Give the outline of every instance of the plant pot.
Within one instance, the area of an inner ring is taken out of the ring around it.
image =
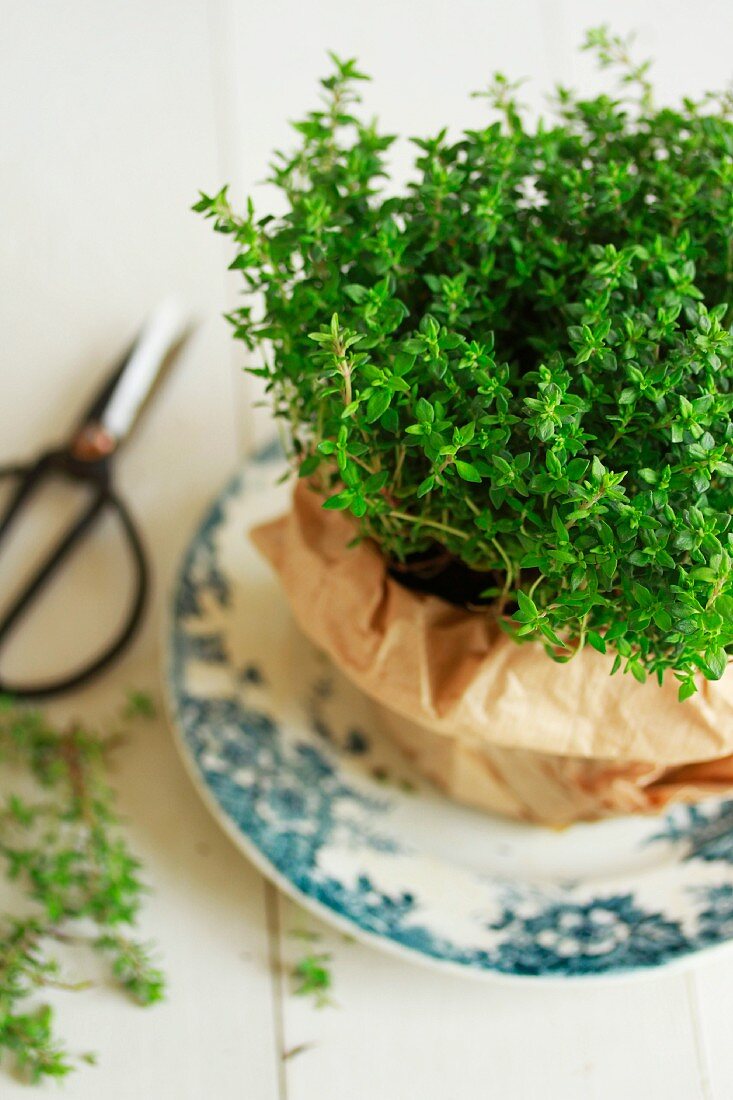
[[[639,684],[629,676],[610,676],[611,659],[587,647],[565,664],[554,663],[536,643],[517,644],[503,633],[487,611],[474,611],[407,588],[391,577],[386,560],[369,540],[350,548],[355,532],[354,521],[343,513],[321,509],[322,499],[303,481],[296,486],[290,513],[253,531],[254,542],[275,568],[299,626],[382,709],[387,730],[420,770],[458,801],[495,813],[555,825],[631,812],[654,812],[673,800],[693,801],[733,789],[733,676],[730,671],[716,684],[701,678],[697,695],[680,704],[675,679]]]

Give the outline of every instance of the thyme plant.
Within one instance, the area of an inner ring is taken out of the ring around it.
[[[329,496],[324,507],[348,510],[403,576],[460,569],[476,582],[476,593],[516,639],[539,639],[554,658],[565,661],[586,644],[616,653],[615,664],[640,680],[674,670],[684,699],[696,690],[695,675],[722,676],[733,639],[731,554],[733,347],[731,302],[733,264],[733,100],[728,92],[656,107],[646,65],[634,62],[624,41],[600,27],[586,37],[602,68],[618,68],[619,91],[583,98],[565,88],[556,89],[552,119],[530,124],[515,85],[498,74],[485,94],[492,117],[481,129],[416,139],[415,178],[399,193],[388,187],[387,153],[394,139],[359,114],[357,86],[365,77],[352,61],[333,58],[334,70],[322,83],[324,104],[294,125],[301,142],[293,154],[276,154],[271,180],[284,196],[286,211],[277,217],[234,212],[225,189],[194,206],[233,240],[247,295],[229,318],[236,337],[263,357],[252,373],[264,378],[277,416],[287,421],[293,462]]]

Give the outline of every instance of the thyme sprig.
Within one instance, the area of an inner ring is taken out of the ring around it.
[[[76,724],[62,731],[53,727],[39,711],[17,708],[5,700],[0,707],[0,762],[7,774],[14,774],[33,792],[7,796],[0,812],[0,857],[5,861],[6,875],[23,890],[25,915],[0,914],[0,1058],[25,1079],[36,1082],[45,1077],[62,1077],[70,1072],[76,1062],[55,1037],[53,1009],[33,1002],[42,987],[85,988],[89,983],[63,981],[57,950],[69,944],[86,946],[108,958],[113,981],[142,1006],[161,1000],[164,988],[163,976],[154,963],[150,947],[130,937],[144,891],[138,864],[121,835],[106,774],[107,759],[121,739],[116,735],[102,737]],[[137,697],[137,712],[151,713],[150,705]],[[93,1055],[83,1054],[81,1060],[92,1061]]]
[[[446,557],[484,580],[483,592],[499,622],[518,640],[539,640],[554,659],[567,660],[585,645],[615,653],[615,666],[639,679],[675,671],[683,699],[696,690],[696,676],[719,679],[733,650],[733,425],[733,118],[731,93],[712,94],[674,106],[655,106],[646,62],[634,61],[627,42],[601,27],[587,36],[602,68],[619,72],[619,89],[586,99],[563,87],[556,89],[554,118],[531,124],[508,78],[498,75],[485,94],[494,116],[480,129],[416,139],[415,173],[406,190],[384,185],[393,138],[359,115],[357,88],[365,78],[353,60],[333,59],[334,71],[322,81],[324,105],[295,124],[300,148],[276,155],[271,180],[284,196],[285,214],[257,217],[251,200],[241,215],[232,208],[226,189],[202,197],[195,207],[233,240],[246,296],[229,317],[235,337],[263,356],[252,372],[265,380],[277,416],[289,423],[293,464],[327,493],[326,507],[348,510],[394,564]]]
[[[292,969],[293,991],[297,996],[311,997],[316,1007],[321,1008],[332,1004],[330,993],[333,982],[330,964],[333,957],[327,952],[312,952],[304,955],[296,961]]]

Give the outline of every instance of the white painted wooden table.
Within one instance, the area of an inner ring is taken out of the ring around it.
[[[92,688],[52,705],[55,715],[100,719],[114,713],[127,686],[158,689],[161,610],[177,559],[204,504],[254,438],[236,353],[218,316],[236,290],[224,277],[224,247],[187,210],[197,191],[229,180],[240,198],[263,177],[271,148],[289,142],[286,122],[312,103],[326,48],[357,55],[378,80],[366,95],[388,129],[413,133],[480,119],[481,105],[467,97],[496,67],[548,81],[589,81],[587,61],[572,52],[586,24],[609,19],[621,30],[638,27],[642,47],[658,57],[657,75],[664,96],[728,80],[733,27],[729,1],[451,0],[211,0],[0,0],[0,462],[61,433],[152,303],[170,289],[181,295],[203,322],[195,341],[118,465],[120,480],[146,530],[156,570],[154,606],[141,635],[125,659]],[[213,824],[190,786],[162,721],[137,733],[121,758],[116,779],[133,841],[156,888],[145,908],[145,930],[159,939],[171,985],[166,1004],[145,1012],[106,990],[56,997],[63,1031],[74,1048],[99,1050],[100,1067],[81,1070],[62,1090],[75,1100],[280,1100],[443,1100],[481,1096],[503,1100],[689,1100],[733,1097],[733,950],[682,974],[595,986],[520,987],[466,982],[409,966],[324,932],[323,950],[333,951],[336,1007],[319,1010],[291,994],[286,967],[303,946],[287,935],[293,927],[316,926],[266,884]],[[70,633],[88,635],[109,592],[102,566],[114,540],[106,531],[88,568],[58,597],[53,623],[24,641],[23,652],[41,665],[45,651]],[[2,1100],[28,1094],[0,1076]]]

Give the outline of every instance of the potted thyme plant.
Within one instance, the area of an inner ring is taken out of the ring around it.
[[[632,62],[625,42],[601,27],[586,37],[602,68],[619,67],[620,91],[585,99],[558,87],[553,121],[530,125],[508,79],[498,75],[485,95],[493,116],[482,129],[415,140],[415,176],[402,192],[387,187],[390,137],[359,117],[356,62],[338,60],[323,83],[324,105],[294,125],[302,144],[292,155],[277,154],[271,179],[284,195],[287,211],[278,217],[234,212],[224,189],[195,206],[234,242],[247,300],[229,316],[236,337],[262,356],[252,373],[264,379],[277,417],[288,424],[289,455],[301,479],[291,516],[257,536],[278,570],[299,622],[356,682],[399,717],[394,732],[422,766],[460,799],[534,819],[563,820],[659,806],[672,797],[698,798],[733,781],[733,687],[727,670],[733,639],[733,424],[733,99],[717,93],[675,108],[655,106],[646,65]]]

